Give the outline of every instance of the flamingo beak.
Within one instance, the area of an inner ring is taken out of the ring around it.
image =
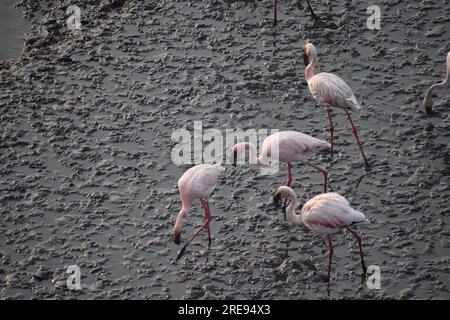
[[[309,64],[309,58],[308,56],[304,51],[303,55],[303,59],[305,66],[308,66]]]
[[[180,234],[176,234],[174,237],[174,242],[176,245],[180,245]]]
[[[234,150],[233,153],[233,164],[231,164],[235,167],[236,167],[237,155],[237,150]]]
[[[278,208],[279,207],[281,206],[281,197],[280,193],[275,193],[273,197],[273,202],[274,206]]]

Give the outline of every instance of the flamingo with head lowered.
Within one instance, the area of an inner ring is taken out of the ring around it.
[[[358,244],[363,272],[363,279],[364,281],[367,269],[364,260],[362,248],[361,237],[349,228],[356,225],[369,223],[364,214],[350,207],[349,203],[346,198],[336,193],[324,193],[316,196],[305,203],[299,215],[294,212],[299,204],[295,192],[290,188],[286,186],[280,186],[273,197],[275,205],[279,205],[281,199],[288,199],[290,203],[287,209],[287,220],[296,225],[304,225],[311,230],[317,233],[326,235],[328,240],[329,252],[329,258],[327,278],[329,288],[331,268],[333,253],[333,248],[330,235],[345,229],[349,231],[355,238]]]
[[[305,77],[308,84],[309,90],[316,101],[325,104],[327,109],[330,128],[330,137],[331,151],[333,154],[333,139],[334,127],[332,117],[331,107],[337,107],[344,110],[350,123],[354,135],[367,168],[369,165],[367,158],[362,148],[357,129],[352,120],[349,111],[359,112],[361,108],[352,90],[344,80],[334,74],[323,72],[314,75],[314,69],[318,61],[316,49],[313,44],[307,43],[304,47],[304,52],[303,57],[306,68],[305,71]]]
[[[178,181],[178,187],[182,203],[182,207],[177,217],[173,231],[175,244],[180,244],[180,238],[184,221],[184,220],[189,212],[192,204],[197,199],[199,199],[203,208],[205,215],[205,219],[202,225],[182,248],[177,256],[176,261],[183,255],[186,248],[198,235],[202,230],[206,229],[208,232],[208,248],[211,243],[211,238],[210,223],[212,218],[209,206],[208,199],[214,190],[220,177],[222,176],[225,170],[220,164],[199,164],[187,170]]]
[[[448,52],[446,61],[446,65],[447,69],[446,78],[442,82],[434,84],[430,86],[425,95],[423,102],[424,107],[427,114],[432,114],[432,97],[434,89],[444,87],[449,85],[450,83],[450,52]]]
[[[233,159],[233,165],[236,166],[236,162],[239,155],[244,153],[247,149],[249,153],[249,160],[250,164],[265,165],[273,157],[272,152],[278,150],[278,161],[287,163],[288,167],[288,175],[287,186],[291,186],[292,182],[291,162],[301,162],[314,168],[322,173],[324,178],[324,193],[327,189],[327,183],[328,171],[324,168],[318,166],[312,163],[308,160],[308,156],[313,153],[319,151],[330,149],[330,144],[325,141],[320,140],[303,133],[295,131],[281,131],[268,136],[263,142],[261,150],[261,154],[258,158],[257,153],[256,146],[248,142],[244,142],[236,144],[232,147]]]

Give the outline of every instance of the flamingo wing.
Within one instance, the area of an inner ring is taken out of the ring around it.
[[[339,231],[340,228],[344,228],[356,224],[369,222],[365,218],[364,214],[351,208],[347,199],[336,193],[324,193],[313,198],[306,203],[303,207],[301,213],[303,221],[307,227],[316,232],[321,233],[333,233]]]
[[[180,179],[178,183],[181,192],[187,192],[191,194],[194,198],[204,199],[208,198],[215,188],[217,184],[219,178],[223,173],[225,169],[221,165],[217,164],[203,164],[192,167],[187,171]]]
[[[306,155],[315,148],[315,147],[319,142],[323,142],[315,138],[303,133],[295,131],[282,131],[277,133],[270,136],[264,141],[262,151],[262,157],[270,157],[271,153],[270,147],[271,148],[273,143],[278,143],[279,156],[279,160],[283,162],[288,162],[301,161],[306,159]]]
[[[322,72],[312,77],[308,82],[309,89],[314,98],[319,101],[328,105],[351,109],[355,111],[360,111],[361,107],[357,101],[352,90],[343,79],[333,74]]]

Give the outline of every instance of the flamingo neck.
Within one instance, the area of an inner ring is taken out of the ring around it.
[[[290,194],[287,198],[290,202],[287,208],[286,209],[286,216],[287,220],[296,225],[302,225],[303,221],[301,215],[302,214],[298,215],[295,213],[295,210],[298,206],[298,201],[296,196],[295,193],[294,194]]]
[[[255,164],[259,165],[262,164],[261,157],[260,159],[257,155],[257,151],[256,146],[251,143],[247,142],[243,142],[235,145],[236,150],[237,152],[236,156],[243,154],[247,149],[249,153],[249,163],[251,164]]]
[[[183,207],[180,211],[177,217],[175,225],[173,231],[175,235],[177,235],[181,234],[184,222],[184,219],[187,214],[189,210],[189,208],[185,209],[184,204]]]
[[[305,77],[307,81],[308,82],[314,75],[314,69],[316,65],[317,61],[317,57],[314,55],[312,54],[308,57],[310,61],[308,65],[305,69]]]

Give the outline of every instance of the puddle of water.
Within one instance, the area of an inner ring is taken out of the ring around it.
[[[0,60],[11,60],[20,58],[22,50],[23,36],[30,29],[30,23],[22,17],[21,9],[14,7],[14,0],[2,0],[0,3]]]

